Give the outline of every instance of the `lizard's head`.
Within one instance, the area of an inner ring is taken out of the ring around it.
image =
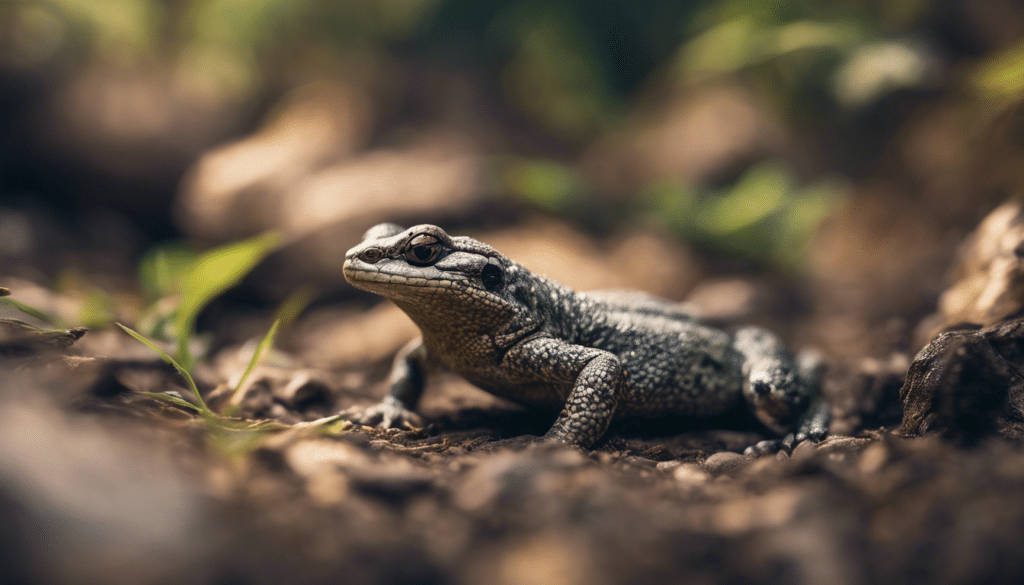
[[[440,306],[442,297],[445,305],[454,306],[469,303],[469,308],[480,309],[490,306],[500,311],[508,306],[503,293],[507,271],[513,263],[489,246],[467,237],[451,237],[437,226],[424,224],[405,229],[393,224],[380,224],[367,231],[362,242],[347,252],[343,268],[344,275],[352,285],[396,301],[404,308],[411,306]]]

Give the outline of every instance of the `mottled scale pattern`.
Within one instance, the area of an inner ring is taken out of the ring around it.
[[[407,425],[417,420],[414,411],[430,368],[441,365],[495,395],[532,407],[561,411],[547,438],[588,447],[603,436],[614,417],[712,416],[747,406],[767,427],[787,437],[762,444],[761,451],[787,447],[804,438],[818,439],[826,435],[829,417],[810,376],[803,374],[778,338],[763,329],[745,328],[731,335],[702,323],[677,305],[636,292],[582,294],[529,271],[485,244],[466,237],[451,237],[438,227],[426,224],[404,229],[390,223],[373,227],[346,255],[344,273],[351,284],[393,300],[419,326],[423,336],[396,356],[389,397],[379,405],[347,413],[364,424]]]

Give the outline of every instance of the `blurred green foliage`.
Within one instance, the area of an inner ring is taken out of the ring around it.
[[[0,305],[7,305],[46,324],[53,325],[59,324],[60,320],[56,316],[49,315],[13,298],[7,297],[10,293],[8,289],[0,289],[7,292],[4,294],[0,294],[0,301]]]
[[[156,300],[175,293],[181,276],[195,261],[199,253],[179,240],[155,246],[144,254],[139,265],[139,279],[145,293],[149,296],[150,300]]]
[[[1024,42],[1020,42],[985,59],[975,72],[974,80],[974,86],[983,97],[993,100],[1010,102],[1024,99]]]
[[[197,257],[181,275],[180,284],[181,295],[176,318],[178,341],[177,360],[190,370],[194,360],[189,351],[189,343],[195,328],[195,323],[201,310],[214,298],[240,282],[259,262],[280,245],[281,237],[275,233],[268,233],[215,248]]]
[[[500,33],[514,49],[502,75],[502,87],[513,103],[527,115],[539,121],[554,133],[575,138],[588,136],[602,127],[614,113],[616,105],[594,39],[566,4],[541,2],[516,4],[502,19]]]
[[[693,36],[683,42],[673,61],[674,70],[683,78],[691,81],[708,75],[737,74],[761,89],[761,93],[790,113],[814,105],[823,98],[828,106],[864,107],[898,89],[924,87],[934,83],[936,63],[931,47],[919,41],[913,26],[927,16],[932,4],[930,0],[863,1],[844,3],[825,3],[800,0],[765,2],[758,0],[724,0],[708,3],[694,22]],[[821,115],[820,106],[814,114]]]
[[[11,22],[13,46],[28,62],[64,49],[82,58],[133,62],[172,59],[177,73],[191,84],[251,98],[262,89],[268,75],[326,50],[337,60],[411,47],[426,52],[458,42],[468,57],[483,56],[483,67],[494,67],[508,102],[556,134],[577,138],[586,137],[615,120],[621,112],[621,103],[655,72],[668,69],[687,79],[710,74],[735,73],[766,65],[776,68],[776,81],[798,84],[809,75],[832,75],[864,47],[881,39],[896,40],[929,10],[929,0],[864,0],[837,4],[800,0],[706,0],[676,5],[648,0],[626,3],[609,0],[563,2],[426,0],[108,0],[10,0],[3,14]],[[904,76],[903,83],[912,84],[920,80]]]
[[[842,180],[831,178],[822,179],[808,185],[801,185],[790,170],[776,162],[766,162],[751,167],[733,185],[719,189],[684,185],[670,180],[650,185],[645,195],[646,208],[660,220],[694,240],[746,257],[793,267],[799,261],[803,246],[818,223],[844,199],[846,187]]]
[[[546,133],[558,153],[499,153],[496,175],[505,191],[547,210],[572,216],[598,200],[573,154],[626,123],[635,104],[665,88],[692,88],[722,77],[740,82],[797,134],[857,128],[857,116],[898,91],[965,82],[976,97],[1003,102],[1024,99],[1024,44],[1012,44],[986,55],[971,47],[958,54],[938,44],[960,42],[934,24],[955,14],[953,4],[927,0],[848,0],[840,3],[811,0],[699,0],[677,3],[654,0],[567,0],[559,3],[527,0],[8,0],[0,3],[0,60],[10,66],[29,68],[54,60],[168,65],[181,85],[194,93],[251,105],[271,95],[274,82],[286,87],[288,76],[387,75],[389,58],[411,57],[416,62],[438,61],[480,73],[506,107],[527,124]],[[844,169],[818,168],[822,176],[800,187],[778,152],[778,160],[751,160],[733,185],[685,185],[670,177],[657,178],[641,190],[641,199],[680,232],[714,246],[760,258],[793,258],[815,223],[841,200],[845,190],[829,177]],[[154,298],[166,296],[181,269],[197,260],[185,249],[160,249],[144,262],[143,281]],[[951,58],[964,75],[949,75]]]
[[[577,210],[578,206],[586,199],[586,188],[583,176],[572,166],[547,159],[516,157],[510,157],[499,163],[499,174],[502,182],[507,186],[511,193],[547,211],[557,213],[570,213]]]
[[[275,233],[266,233],[248,239],[223,245],[201,253],[192,252],[178,241],[154,248],[145,255],[139,267],[139,277],[143,287],[151,296],[152,305],[138,320],[149,335],[164,338],[174,338],[177,342],[175,362],[190,371],[194,361],[190,347],[199,313],[215,298],[241,281],[254,267],[281,244],[281,237]],[[301,298],[295,304],[304,302]]]

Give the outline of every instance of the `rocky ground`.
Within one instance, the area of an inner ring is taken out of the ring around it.
[[[140,392],[188,393],[182,378],[148,349],[117,330],[104,329],[35,336],[5,329],[0,427],[0,509],[4,583],[351,582],[353,583],[674,583],[674,582],[861,583],[1017,582],[1024,573],[1024,556],[1017,540],[1024,525],[1024,451],[1019,446],[1022,417],[1020,321],[996,318],[991,326],[949,327],[911,363],[909,354],[831,360],[823,391],[834,411],[833,436],[818,444],[802,443],[792,453],[754,459],[739,454],[763,435],[730,420],[620,424],[591,451],[532,443],[552,420],[498,401],[454,377],[441,377],[429,387],[423,409],[428,425],[418,430],[381,430],[348,423],[329,416],[350,405],[376,401],[384,390],[389,354],[411,331],[388,306],[331,319],[329,307],[313,311],[284,336],[244,389],[237,425],[201,418]],[[962,277],[990,293],[1018,269],[1006,268],[1016,246],[992,246],[984,226],[974,235]],[[244,367],[252,346],[227,345],[198,366],[194,375],[215,410],[228,402],[224,382]],[[713,285],[720,294],[696,293],[691,298],[734,296],[730,315],[757,298],[759,285],[746,280]],[[317,340],[341,338],[329,352]],[[275,420],[273,427],[254,427],[249,421]],[[998,237],[1012,240],[1004,220]],[[933,315],[931,325],[957,320]]]
[[[258,11],[225,11],[225,3],[140,0],[127,12],[97,10],[89,0],[0,4],[0,584],[327,583],[549,584],[690,583],[1024,583],[1024,165],[1023,7],[1011,0],[880,3],[787,2],[779,11],[755,2],[641,3],[431,2],[262,2]],[[631,288],[684,303],[718,326],[761,325],[778,333],[792,349],[814,348],[826,361],[822,391],[834,415],[829,438],[777,456],[745,458],[744,448],[768,436],[742,420],[624,422],[588,451],[535,443],[554,416],[525,412],[448,375],[432,380],[422,401],[423,429],[386,430],[357,426],[333,415],[384,396],[390,361],[417,329],[396,307],[346,284],[339,261],[367,228],[383,221],[435,225],[484,241],[529,268],[579,290]],[[184,275],[198,253],[272,231],[273,251],[192,307],[196,336],[181,335]],[[165,353],[195,355],[194,382],[212,410],[199,415],[186,378],[114,322],[145,332]],[[251,377],[243,374],[278,311],[289,315]]]

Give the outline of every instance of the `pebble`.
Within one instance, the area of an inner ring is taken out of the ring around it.
[[[711,476],[698,465],[691,463],[679,464],[672,473],[673,477],[677,482],[689,485],[703,483],[710,479]]]
[[[663,461],[656,464],[656,468],[661,471],[668,473],[670,473],[682,465],[682,462],[675,460],[669,461]]]
[[[703,466],[704,470],[715,475],[723,473],[744,465],[749,460],[739,453],[723,451],[710,456],[704,461]]]

